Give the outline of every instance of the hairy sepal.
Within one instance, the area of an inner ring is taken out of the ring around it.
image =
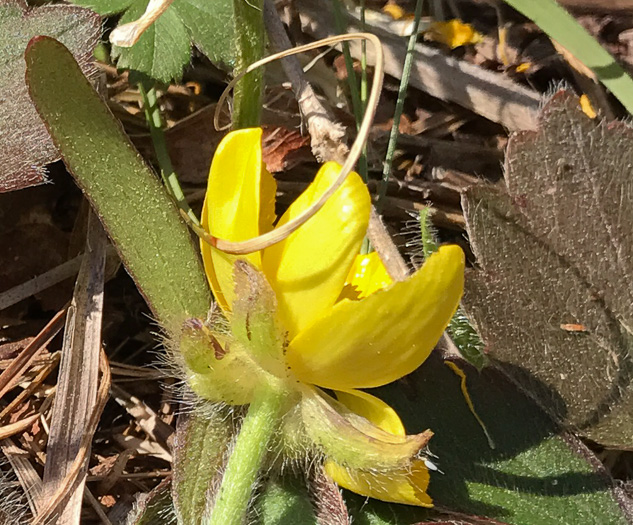
[[[341,403],[318,389],[307,387],[302,391],[301,416],[306,432],[310,438],[322,451],[325,456],[341,465],[352,468],[386,471],[407,467],[419,454],[433,435],[430,429],[420,434],[399,436],[386,432],[366,419],[350,411]]]

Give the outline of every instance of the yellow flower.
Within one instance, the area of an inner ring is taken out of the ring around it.
[[[452,49],[469,44],[476,44],[482,40],[483,36],[473,28],[470,24],[466,24],[457,19],[453,19],[445,22],[433,22],[430,28],[425,34],[426,39],[441,43]]]
[[[358,389],[385,385],[415,370],[427,358],[457,307],[463,288],[464,255],[458,246],[444,246],[406,281],[393,283],[376,255],[357,256],[369,222],[370,196],[360,177],[353,172],[322,209],[283,242],[247,256],[228,255],[201,241],[205,270],[216,298],[231,325],[231,335],[214,335],[207,329],[204,344],[191,345],[192,340],[200,342],[201,325],[192,326],[183,351],[189,385],[204,398],[236,404],[248,404],[260,381],[274,381],[288,391],[289,414],[299,414],[288,427],[298,429],[327,457],[326,472],[342,486],[364,495],[384,500],[431,507],[432,501],[426,493],[429,477],[420,453],[432,433],[408,435],[395,411],[379,399]],[[215,237],[236,241],[250,239],[273,229],[276,183],[262,163],[260,128],[231,132],[218,147],[212,164],[202,216],[202,226]],[[308,208],[331,184],[341,170],[336,163],[327,163],[320,169],[313,182],[277,221],[280,226]],[[335,398],[320,388],[335,390]]]

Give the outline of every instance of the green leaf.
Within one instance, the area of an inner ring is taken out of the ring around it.
[[[175,0],[168,8],[142,36],[136,44],[129,48],[113,47],[112,56],[118,59],[117,66],[130,70],[159,82],[168,83],[173,79],[181,79],[183,68],[190,62],[190,50],[192,43],[213,62],[220,66],[234,66],[236,51],[236,25],[233,8],[233,0]],[[125,12],[118,24],[127,23],[138,19],[144,12],[149,0],[71,0],[76,4],[88,7],[105,16]]]
[[[221,476],[226,457],[226,451],[232,434],[229,422],[231,416],[219,411],[207,414],[193,413],[179,418],[174,445],[173,484],[172,492],[175,506],[180,522],[192,525],[204,523],[208,500],[212,501],[221,481]]]
[[[177,329],[186,317],[206,317],[210,302],[210,295],[197,250],[184,223],[155,176],[141,158],[104,102],[86,79],[70,52],[60,42],[48,37],[36,37],[30,42],[26,52],[27,71],[26,76],[31,96],[67,166],[93,206],[118,250],[122,260],[159,321],[168,329]]]
[[[268,481],[261,495],[257,498],[256,502],[258,521],[259,525],[319,525],[315,517],[308,493],[298,480],[292,478],[290,483],[279,480]]]
[[[429,444],[430,450],[439,457],[431,459],[444,473],[432,472],[429,491],[437,506],[448,511],[490,518],[513,525],[584,525],[588,523],[613,524],[628,524],[623,508],[627,501],[624,492],[613,484],[595,456],[570,434],[559,434],[558,428],[542,410],[522,394],[497,371],[487,368],[481,373],[464,363],[460,363],[467,376],[468,388],[476,410],[485,423],[496,447],[491,449],[486,437],[468,408],[460,390],[460,380],[434,353],[423,366],[407,378],[405,384],[393,384],[375,391],[397,411],[409,433],[432,429],[435,433]],[[347,496],[361,510],[353,523],[366,525],[375,523],[410,524],[438,516],[437,511],[381,503],[353,496]]]
[[[185,26],[189,30],[193,44],[216,65],[233,66],[235,61],[236,49],[235,20],[232,0],[216,0],[212,2],[208,0],[175,0],[173,5]]]
[[[184,65],[188,64],[190,59],[190,36],[174,7],[175,1],[143,34],[134,46],[127,48],[113,46],[112,55],[117,61],[117,67],[129,69],[163,83],[168,83],[173,79],[180,79]],[[144,13],[148,0],[134,2],[121,18],[120,25],[136,20]]]
[[[0,141],[3,161],[0,166],[0,192],[13,190],[45,182],[45,165],[58,159],[59,155],[43,123],[32,104],[24,80],[25,69],[24,52],[30,39],[37,35],[47,35],[58,39],[69,48],[87,75],[94,75],[95,70],[92,64],[92,52],[99,39],[101,31],[101,22],[96,14],[80,7],[56,5],[29,9],[24,1],[16,0],[0,0],[0,107]]]
[[[538,131],[518,134],[511,138],[507,153],[506,176],[509,193],[483,188],[472,188],[463,199],[471,242],[481,270],[472,272],[467,279],[464,303],[487,345],[487,353],[519,384],[532,394],[558,421],[601,444],[616,448],[633,448],[633,231],[633,129],[624,123],[607,123],[590,119],[580,111],[576,97],[560,92],[545,106]]]
[[[119,13],[129,8],[136,0],[73,0],[72,3],[92,10],[104,16],[115,14]]]
[[[171,484],[169,480],[165,480],[151,491],[138,499],[132,512],[127,518],[126,523],[130,525],[176,525],[177,521],[174,509],[170,491]]]

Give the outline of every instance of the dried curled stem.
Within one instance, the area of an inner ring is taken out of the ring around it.
[[[235,242],[215,237],[196,226],[192,226],[194,230],[204,241],[220,250],[230,254],[246,254],[258,251],[278,243],[286,238],[317,213],[342,184],[357,162],[367,138],[376,110],[383,82],[384,72],[384,58],[380,41],[375,35],[367,33],[354,33],[350,34],[334,36],[312,43],[276,53],[254,63],[236,76],[229,84],[219,99],[214,116],[214,124],[217,129],[227,129],[219,127],[219,119],[221,110],[235,84],[245,75],[261,66],[285,57],[324,46],[352,40],[368,40],[376,50],[375,72],[365,114],[362,121],[356,138],[350,149],[349,155],[343,164],[339,176],[334,182],[311,207],[295,218],[283,225],[267,233],[245,241]]]

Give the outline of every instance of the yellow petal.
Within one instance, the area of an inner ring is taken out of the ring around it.
[[[582,94],[579,99],[579,103],[582,110],[586,115],[593,119],[597,117],[597,113],[593,107],[589,98],[586,94]]]
[[[361,299],[389,286],[393,282],[377,252],[370,252],[372,253],[359,255],[356,257],[348,275],[345,286],[340,298]]]
[[[231,132],[223,139],[217,149],[211,166],[207,190],[202,213],[202,227],[218,238],[234,241],[241,241],[255,237],[271,228],[274,217],[274,204],[275,182],[262,163],[261,128],[253,128]],[[238,257],[248,260],[255,268],[261,268],[261,256],[259,252],[243,256],[227,255],[201,241],[201,249],[206,273],[216,299],[225,310],[229,310],[235,297],[233,282],[233,264]]]
[[[356,493],[384,501],[428,507],[432,506],[432,500],[426,492],[429,482],[429,474],[423,460],[414,460],[410,466],[391,470],[387,472],[373,471],[344,467],[331,460],[327,460],[325,464],[325,471],[337,484]],[[378,398],[358,390],[346,392],[336,392],[338,400],[351,410],[366,418],[382,429],[396,435],[405,435],[405,429],[395,410]]]
[[[432,23],[430,28],[425,34],[426,39],[442,43],[452,49],[468,44],[474,44],[480,42],[483,38],[481,34],[474,29],[470,24],[466,24],[456,19],[443,22],[436,22]]]
[[[380,399],[368,393],[358,390],[351,390],[349,391],[337,391],[336,396],[338,400],[349,409],[367,419],[385,431],[398,436],[404,436],[406,432],[401,420],[393,408]]]
[[[352,173],[319,212],[285,240],[264,250],[262,265],[264,272],[277,296],[280,318],[291,338],[306,326],[328,311],[335,303],[342,289],[352,263],[359,250],[368,225],[370,208],[370,197],[365,185],[357,173]],[[335,180],[340,172],[340,166],[334,162],[324,164],[317,174],[314,181],[290,207],[280,220],[279,225],[284,224],[301,213],[317,200]]]
[[[413,460],[426,445],[433,434],[429,431],[413,435],[397,435],[384,430],[366,418],[350,410],[344,405],[320,390],[312,387],[306,387],[303,391],[300,405],[302,421],[306,432],[313,443],[317,444],[324,455],[342,465],[353,468],[378,470],[385,472],[410,466]]]
[[[422,268],[405,281],[399,282],[360,301],[343,300],[335,305],[330,312],[301,332],[290,343],[286,357],[289,365],[296,376],[302,381],[337,390],[375,387],[389,383],[415,370],[428,356],[457,308],[463,291],[464,273],[464,254],[457,245],[440,246],[439,251],[431,255]]]
[[[361,495],[384,501],[426,507],[433,507],[433,502],[431,498],[426,492],[429,482],[429,472],[423,460],[415,460],[410,467],[397,469],[383,473],[343,467],[328,459],[324,466],[326,474],[340,486]]]

